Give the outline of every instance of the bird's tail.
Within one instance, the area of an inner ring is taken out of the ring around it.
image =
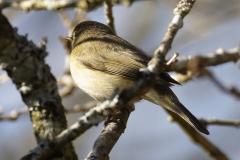
[[[199,121],[189,110],[184,107],[170,88],[166,85],[161,84],[157,83],[147,92],[143,98],[161,106],[165,108],[174,112],[180,116],[187,122],[195,129],[202,133],[209,135],[209,131],[206,128],[206,127],[202,125]]]

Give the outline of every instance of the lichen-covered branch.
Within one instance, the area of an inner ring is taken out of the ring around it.
[[[115,110],[118,109],[118,98],[116,97],[112,100],[108,100],[104,102],[99,104],[95,107],[90,110],[83,116],[78,119],[78,121],[69,127],[60,134],[50,141],[46,141],[41,143],[34,149],[29,153],[22,158],[22,160],[35,159],[46,159],[46,155],[51,155],[63,146],[78,137],[86,131],[86,130],[95,125],[97,125],[107,117],[107,116],[112,115]],[[124,105],[123,101],[120,105]]]
[[[6,72],[16,86],[19,91],[21,95],[23,100],[28,107],[33,125],[34,132],[38,143],[48,140],[52,140],[57,135],[67,128],[67,122],[64,113],[64,109],[61,102],[61,99],[58,93],[58,88],[56,84],[56,80],[50,72],[49,66],[45,64],[44,58],[47,56],[47,52],[45,50],[45,45],[46,41],[43,42],[39,48],[32,42],[28,40],[26,36],[21,36],[17,34],[16,29],[12,28],[5,16],[0,13],[0,63],[2,67]],[[60,149],[52,158],[56,157],[60,158],[71,159],[77,159],[77,156],[71,143],[69,143]]]
[[[13,1],[7,0],[1,0],[0,3],[0,9],[9,7],[21,9],[25,11],[38,10],[57,10],[69,8],[79,8],[83,10],[88,11],[95,9],[101,5],[105,1],[103,0],[77,0],[79,1],[73,0],[23,0],[19,1],[11,0]],[[127,6],[131,5],[134,0],[111,0],[112,3],[120,3]]]

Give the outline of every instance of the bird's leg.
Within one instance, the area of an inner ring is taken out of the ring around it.
[[[113,114],[107,117],[104,123],[104,129],[110,122],[121,123],[122,123],[123,126],[126,127],[124,123],[122,122],[120,118],[117,117],[117,113],[119,112],[123,112],[121,111],[126,110],[128,113],[129,116],[130,112],[128,108],[127,107],[123,107],[120,109],[118,109],[113,112]]]

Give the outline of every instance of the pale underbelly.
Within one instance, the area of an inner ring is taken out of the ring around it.
[[[103,101],[111,97],[111,96],[118,88],[118,93],[122,90],[128,87],[133,83],[132,80],[118,76],[110,74],[104,73],[100,71],[89,69],[82,66],[81,67],[78,65],[80,68],[73,67],[71,63],[70,62],[70,67],[72,76],[75,82],[83,91],[87,93],[94,98],[99,101]]]

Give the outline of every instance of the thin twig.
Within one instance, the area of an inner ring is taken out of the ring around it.
[[[214,74],[208,69],[203,69],[205,70],[201,71],[201,75],[204,75],[210,78],[211,81],[222,91],[229,94],[234,96],[239,99],[240,99],[240,91],[234,86],[233,85],[228,88],[223,85],[219,80],[220,79],[216,78]]]
[[[178,53],[174,53],[174,55],[170,58],[172,59],[168,60],[169,61],[165,64],[168,66],[172,64],[173,63],[177,62],[178,60],[179,53],[178,55]]]
[[[0,121],[7,120],[14,121],[18,119],[19,117],[20,116],[24,114],[30,113],[28,111],[28,109],[26,105],[25,107],[23,107],[19,110],[14,110],[10,112],[7,116],[0,116]]]
[[[80,113],[78,112],[82,113],[86,112],[95,107],[96,107],[98,102],[96,101],[93,101],[89,102],[83,105],[76,104],[73,108],[74,109],[66,109],[65,112],[67,114],[76,113]]]
[[[148,67],[149,71],[153,72],[154,74],[159,75],[160,72],[163,67],[163,64],[165,60],[165,57],[168,52],[171,48],[172,42],[176,35],[178,30],[183,27],[183,18],[189,13],[195,2],[195,0],[180,0],[173,12],[174,14],[173,20],[172,21],[169,25],[166,33],[159,47],[155,50],[153,58],[152,58],[148,64]]]
[[[75,88],[77,88],[77,87],[74,82],[70,74],[65,73],[65,74],[62,75],[58,81],[58,86],[63,86],[63,88],[59,89],[59,93],[62,98],[67,96],[71,95]]]
[[[97,7],[101,6],[104,0],[81,0],[77,1],[73,0],[60,0],[56,1],[50,0],[31,0],[17,1],[1,0],[0,3],[0,9],[11,7],[21,9],[25,11],[38,10],[57,10],[69,8],[80,8],[85,11],[90,11],[97,8]],[[133,0],[111,0],[115,3],[121,3],[128,6],[132,4]]]
[[[85,12],[80,9],[77,8],[75,9],[74,10],[75,15],[73,20],[70,19],[65,10],[61,10],[59,11],[59,15],[62,20],[63,23],[66,28],[68,28],[69,32],[73,32],[72,31],[79,22],[80,24],[80,22],[88,20],[88,18],[86,16]]]
[[[0,115],[4,114],[3,113],[3,110],[1,106],[0,107]]]
[[[200,122],[206,126],[211,125],[216,125],[227,126],[238,127],[239,129],[240,125],[240,121],[235,121],[223,120],[219,120],[215,118],[211,118],[213,119],[207,119],[209,120],[203,119],[199,119]]]
[[[69,31],[72,31],[74,29],[75,25],[74,23],[73,25],[73,21],[70,19],[65,10],[61,10],[58,12],[61,19],[65,27],[69,29]]]
[[[29,111],[27,107],[28,106],[25,106],[19,109],[12,110],[8,115],[1,115],[2,113],[3,112],[1,106],[0,109],[0,121],[8,120],[12,121],[16,120],[22,115],[29,113]],[[78,113],[83,113],[88,111],[92,108],[96,106],[98,102],[96,101],[91,101],[93,102],[89,102],[83,105],[76,104],[72,109],[65,109],[65,113],[67,114]]]
[[[112,9],[113,5],[110,0],[105,0],[104,3],[105,1],[104,6],[104,10],[106,22],[109,27],[113,29],[112,30],[116,33],[115,27],[114,25],[114,21]]]

